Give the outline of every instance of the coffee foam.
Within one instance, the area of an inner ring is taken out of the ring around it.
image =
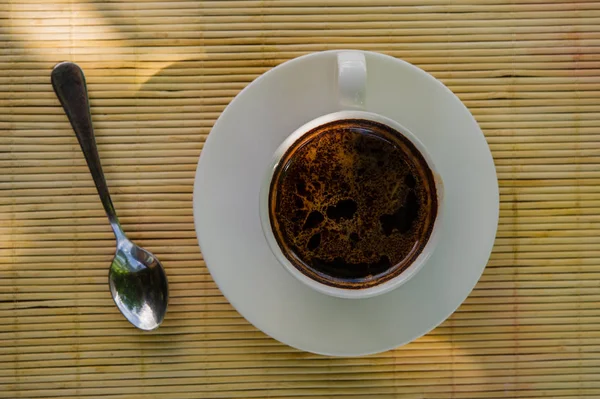
[[[310,131],[290,147],[281,160],[272,179],[269,198],[270,220],[275,237],[282,251],[295,267],[308,276],[325,284],[349,288],[363,288],[376,285],[395,277],[407,268],[421,252],[431,234],[437,211],[437,200],[434,177],[424,158],[412,143],[401,134],[388,126],[368,120],[353,119],[327,123]]]

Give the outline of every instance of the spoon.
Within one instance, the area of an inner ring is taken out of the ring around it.
[[[75,132],[116,239],[117,248],[109,273],[109,284],[111,293],[115,303],[126,319],[136,327],[143,330],[152,330],[158,327],[163,320],[167,309],[168,297],[168,287],[167,278],[160,262],[153,254],[131,242],[126,236],[120,225],[108,191],[95,141],[84,74],[78,65],[68,62],[56,64],[51,74],[51,79],[54,90]]]

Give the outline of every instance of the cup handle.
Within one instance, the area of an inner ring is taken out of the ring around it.
[[[337,53],[337,81],[339,102],[342,109],[352,109],[363,110],[365,107],[367,70],[366,65],[366,60],[363,52],[357,51],[341,51]]]

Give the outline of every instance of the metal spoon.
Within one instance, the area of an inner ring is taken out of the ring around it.
[[[94,135],[84,74],[78,65],[68,62],[56,64],[51,74],[53,88],[76,134],[110,223],[117,241],[117,250],[109,271],[109,283],[112,296],[121,313],[136,327],[143,330],[153,330],[161,324],[167,309],[168,297],[168,287],[167,278],[161,264],[153,254],[134,244],[127,238],[120,225],[113,206],[102,170]]]

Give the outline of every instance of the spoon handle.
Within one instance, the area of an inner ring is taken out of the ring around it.
[[[77,64],[69,62],[63,62],[56,65],[52,70],[51,77],[53,88],[74,130],[86,160],[102,203],[118,242],[125,237],[119,222],[113,205],[102,169],[94,134],[84,73]]]

